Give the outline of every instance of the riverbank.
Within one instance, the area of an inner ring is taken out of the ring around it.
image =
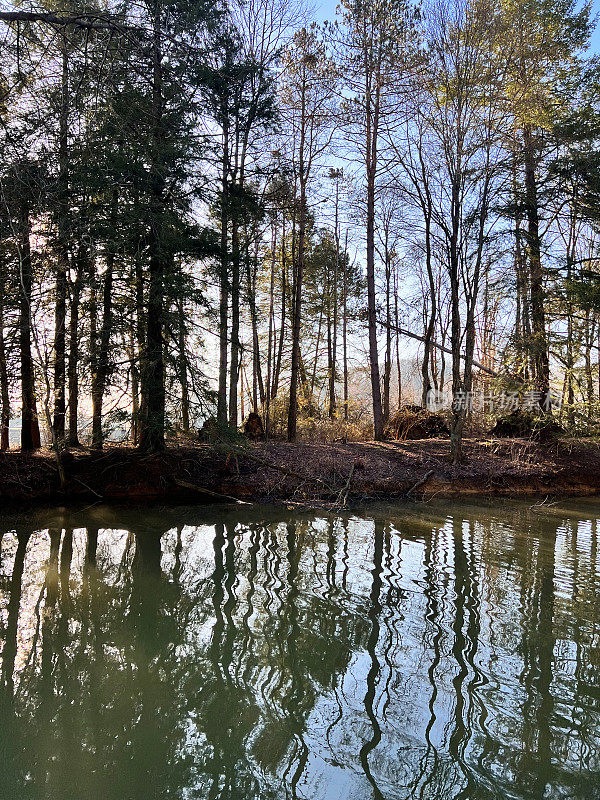
[[[411,498],[456,498],[477,496],[530,497],[553,495],[586,495],[600,493],[600,444],[591,440],[560,440],[547,445],[520,439],[493,440],[467,439],[464,446],[465,464],[456,467],[450,463],[448,440],[428,440],[395,442],[307,443],[290,444],[277,442],[251,444],[228,453],[210,445],[173,447],[157,455],[143,455],[133,448],[111,447],[100,453],[83,449],[66,452],[64,458],[68,486],[66,492],[60,490],[56,463],[48,450],[32,455],[10,452],[0,455],[0,501],[5,503],[62,502],[82,499],[115,501],[154,499],[194,499],[206,502],[235,499],[247,502],[345,505],[349,502]]]

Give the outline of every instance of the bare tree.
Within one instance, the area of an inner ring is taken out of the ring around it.
[[[374,430],[375,440],[383,439],[384,421],[382,403],[377,334],[375,262],[377,178],[380,165],[379,152],[382,129],[393,95],[410,60],[409,43],[412,39],[413,13],[409,4],[403,0],[376,0],[366,4],[358,0],[345,0],[342,4],[345,35],[338,39],[339,58],[345,79],[353,94],[351,101],[345,104],[348,121],[354,133],[358,134],[357,143],[364,173],[366,244],[367,315]]]
[[[462,460],[462,439],[472,384],[476,329],[476,314],[483,260],[490,229],[490,209],[495,180],[501,165],[500,144],[505,118],[502,112],[501,76],[507,65],[506,56],[495,47],[499,36],[498,23],[487,0],[466,0],[455,4],[452,9],[441,3],[435,7],[429,17],[428,68],[422,72],[423,85],[430,99],[427,124],[435,161],[443,170],[440,197],[433,213],[445,242],[447,272],[450,290],[453,407],[451,446],[454,463]]]
[[[336,76],[323,42],[319,37],[317,27],[298,31],[286,53],[285,72],[282,94],[287,123],[294,142],[294,161],[293,166],[299,189],[298,204],[298,238],[292,295],[293,305],[291,372],[287,432],[288,441],[295,441],[297,433],[297,421],[298,407],[297,394],[300,370],[300,343],[302,312],[302,298],[306,245],[308,198],[308,189],[315,163],[328,149],[333,134],[332,111]]]

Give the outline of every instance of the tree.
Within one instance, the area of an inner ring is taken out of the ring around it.
[[[344,30],[338,40],[340,67],[353,93],[351,101],[346,104],[348,122],[358,135],[357,144],[364,172],[365,192],[367,311],[370,371],[373,409],[374,439],[382,440],[384,424],[378,352],[375,265],[377,179],[380,166],[380,139],[385,117],[389,113],[391,98],[402,82],[403,75],[412,60],[411,49],[414,26],[414,12],[410,3],[403,0],[377,0],[367,3],[362,0],[346,0],[342,3]]]
[[[553,145],[550,134],[557,111],[561,104],[559,89],[565,73],[571,70],[580,71],[579,55],[589,39],[591,29],[589,4],[580,8],[571,0],[503,0],[501,10],[505,34],[495,42],[498,48],[512,53],[504,83],[515,130],[520,138],[518,163],[522,170],[522,191],[520,181],[517,201],[524,215],[526,226],[522,233],[527,263],[528,303],[523,311],[529,315],[530,329],[528,340],[534,388],[539,391],[542,398],[547,398],[550,388],[550,362],[545,303],[545,272],[542,260],[542,248],[540,194],[540,170],[544,157]]]
[[[150,68],[151,84],[149,91],[140,95],[140,107],[131,110],[144,118],[145,125],[140,126],[138,143],[147,165],[142,185],[147,202],[147,224],[145,236],[148,277],[145,336],[140,358],[141,405],[140,410],[140,448],[147,452],[161,450],[165,444],[164,326],[166,305],[172,297],[175,256],[182,245],[176,234],[178,219],[189,210],[190,197],[183,190],[183,184],[189,175],[192,149],[195,143],[193,135],[195,103],[198,76],[194,64],[196,59],[202,60],[206,45],[206,33],[214,20],[214,11],[202,2],[196,1],[185,6],[166,0],[148,0],[142,7],[152,38],[148,61],[142,57],[139,67],[143,70]],[[183,209],[178,206],[184,196]]]
[[[288,441],[295,441],[297,433],[298,402],[297,397],[300,368],[300,347],[302,312],[302,299],[306,251],[308,190],[315,163],[327,151],[333,134],[332,123],[333,100],[336,75],[323,43],[318,37],[316,25],[309,29],[303,29],[296,34],[292,44],[285,54],[285,81],[282,89],[283,115],[293,141],[293,169],[298,188],[298,237],[292,289],[292,349],[287,434]]]
[[[435,220],[443,238],[450,292],[453,412],[451,431],[452,459],[457,464],[462,458],[462,439],[473,382],[473,365],[476,337],[475,319],[484,257],[491,230],[490,211],[501,163],[499,155],[505,118],[502,112],[501,80],[506,64],[502,54],[494,59],[500,28],[492,8],[484,1],[458,3],[452,10],[440,4],[430,18],[427,69],[423,70],[424,87],[430,101],[427,119],[428,134],[441,180],[440,198],[434,211]],[[421,182],[426,194],[419,197],[419,203],[429,209],[425,182]]]

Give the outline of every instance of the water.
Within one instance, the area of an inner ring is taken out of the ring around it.
[[[600,798],[600,502],[574,501],[556,506],[432,504],[371,508],[344,516],[249,507],[55,510],[1,516],[0,569],[0,794],[12,800],[119,800],[177,798],[360,800],[408,798],[451,800]]]

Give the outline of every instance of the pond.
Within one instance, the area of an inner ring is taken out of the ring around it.
[[[371,799],[463,800],[568,798],[583,800],[600,797],[600,501],[577,501],[554,504],[467,505],[448,502],[371,507],[339,514],[251,506],[41,509],[25,514],[2,513],[0,524],[0,796],[16,800],[125,800],[159,798],[366,800]]]

